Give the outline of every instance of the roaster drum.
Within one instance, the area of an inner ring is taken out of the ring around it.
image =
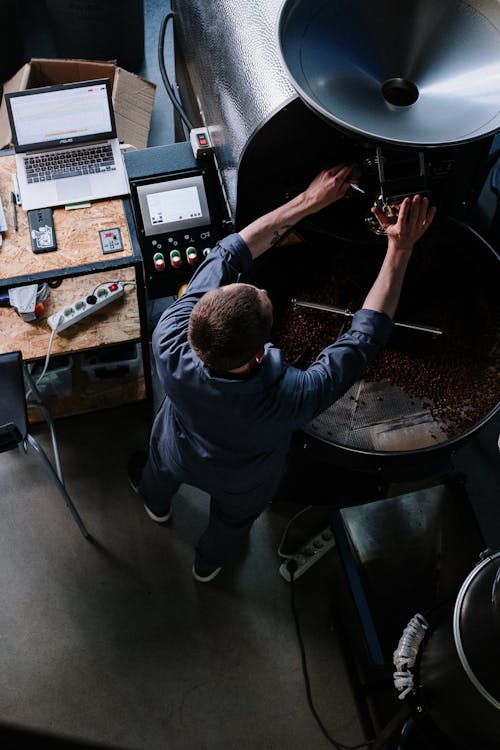
[[[319,455],[325,453],[353,469],[380,472],[394,479],[436,474],[461,446],[498,412],[500,397],[500,262],[495,250],[469,227],[451,219],[441,218],[417,244],[409,266],[395,321],[442,330],[440,335],[395,325],[388,345],[382,349],[361,380],[357,382],[334,404],[305,427],[303,434]],[[270,263],[258,280],[276,291],[276,317],[275,342],[283,348],[287,360],[302,368],[311,364],[321,349],[339,336],[350,326],[350,318],[343,315],[295,306],[290,300],[298,298],[341,308],[353,312],[360,307],[380,265],[385,249],[385,239],[376,247],[325,241],[318,237],[296,251],[297,272],[286,276],[293,283],[283,291],[283,277],[274,280]],[[321,272],[308,274],[304,268],[308,254],[325,261]],[[273,260],[279,268],[279,253],[287,253],[290,261],[294,256],[291,248],[281,248]]]

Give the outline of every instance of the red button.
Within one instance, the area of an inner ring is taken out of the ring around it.
[[[182,265],[182,259],[178,250],[172,250],[170,253],[170,260],[171,264],[174,268],[178,267]]]
[[[196,264],[198,259],[196,249],[193,247],[189,247],[186,251],[186,256],[189,264],[193,265]]]
[[[154,265],[156,270],[159,271],[163,271],[165,268],[165,262],[163,258],[159,259],[154,260]]]
[[[110,292],[116,291],[118,289],[118,285],[114,283],[112,284],[110,284],[108,288]]]

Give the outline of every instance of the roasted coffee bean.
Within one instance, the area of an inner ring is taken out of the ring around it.
[[[414,399],[419,399],[449,437],[455,437],[470,429],[487,415],[500,402],[500,314],[498,300],[489,300],[478,293],[474,300],[470,294],[465,306],[462,294],[467,285],[465,277],[463,282],[444,287],[442,295],[436,294],[417,300],[414,322],[419,322],[418,311],[425,305],[425,321],[444,330],[443,336],[434,337],[421,332],[409,331],[392,337],[388,345],[381,350],[364,375],[367,382],[387,382],[401,389]],[[290,304],[275,322],[274,343],[282,349],[286,359],[291,362],[300,361],[300,366],[305,369],[314,361],[322,349],[334,342],[350,327],[351,319],[345,316],[306,308],[293,308]],[[298,298],[354,310],[361,308],[365,293],[357,277],[361,269],[355,265],[349,270],[347,266],[334,277],[326,278],[323,288],[302,290],[293,294]]]

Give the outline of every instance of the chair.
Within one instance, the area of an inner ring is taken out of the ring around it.
[[[53,420],[43,402],[35,383],[28,370],[24,365],[21,351],[16,351],[0,355],[0,452],[11,450],[18,447],[26,453],[28,444],[33,448],[44,464],[61,494],[83,536],[89,538],[89,534],[65,487],[60,461]],[[55,467],[37,440],[29,431],[28,410],[29,406],[35,406],[41,411],[50,430]],[[28,401],[26,391],[26,384],[29,388],[30,400]]]

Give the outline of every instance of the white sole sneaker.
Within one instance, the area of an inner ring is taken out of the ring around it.
[[[155,514],[148,508],[146,504],[144,504],[144,509],[145,507],[146,512],[151,519],[157,523],[167,523],[170,519],[172,514],[170,509],[164,516],[159,516]]]
[[[222,569],[222,567],[215,568],[209,575],[205,576],[201,576],[197,573],[195,569],[195,565],[193,563],[192,570],[192,574],[195,580],[203,583],[208,582],[212,580],[219,574]]]

